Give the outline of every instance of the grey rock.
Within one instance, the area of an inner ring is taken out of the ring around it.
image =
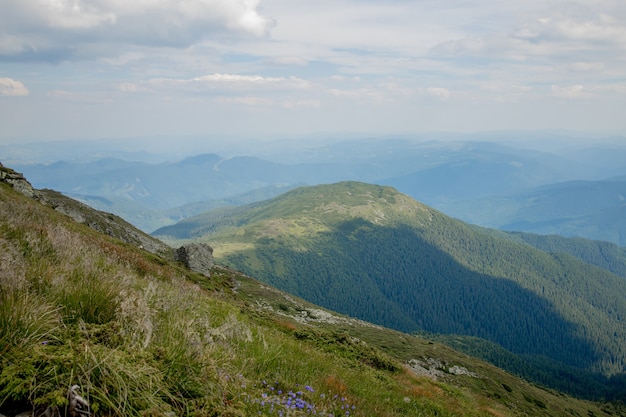
[[[206,244],[202,243],[193,243],[185,245],[178,248],[176,252],[176,260],[180,261],[189,269],[207,276],[210,276],[210,270],[213,265],[213,248]]]
[[[4,182],[10,185],[17,191],[26,196],[30,198],[34,198],[38,197],[38,192],[33,187],[25,178],[22,174],[15,171],[9,168],[5,167],[0,163],[0,182]]]

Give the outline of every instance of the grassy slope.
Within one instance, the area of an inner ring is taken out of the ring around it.
[[[422,311],[408,309],[408,302],[425,296],[419,288],[409,289],[419,270],[446,262],[447,271],[432,271],[424,278],[427,285],[449,285],[443,290],[459,292],[450,294],[449,303],[469,290],[492,294],[484,299],[486,311],[465,326],[485,327],[496,323],[498,327],[493,331],[502,333],[515,328],[516,315],[509,308],[519,308],[520,319],[527,320],[528,334],[494,335],[501,344],[507,336],[511,346],[519,340],[544,340],[538,345],[518,349],[518,353],[552,355],[554,359],[568,349],[569,360],[581,360],[576,366],[609,374],[622,372],[625,358],[621,341],[626,338],[626,329],[621,319],[626,313],[626,305],[622,295],[626,292],[626,284],[621,278],[567,256],[549,254],[478,229],[452,219],[388,188],[356,183],[341,183],[336,185],[301,188],[269,201],[216,218],[214,212],[191,219],[181,224],[194,235],[210,232],[202,238],[215,246],[216,256],[275,285],[350,314],[364,316],[359,310],[374,298],[379,304],[378,317],[365,316],[383,323],[393,314],[399,328],[415,328],[426,320]],[[385,266],[397,272],[388,275],[399,282],[375,282],[374,267],[382,277]],[[455,312],[448,327],[467,317],[465,313]],[[391,287],[405,288],[404,294],[381,294]],[[398,267],[403,263],[410,274],[398,279]],[[535,320],[540,316],[554,326],[554,330]],[[553,338],[552,352],[540,351]],[[401,253],[400,238],[405,239],[408,250]],[[505,307],[510,311],[496,317],[493,313]],[[432,322],[441,318],[441,311],[433,311]],[[331,275],[346,277],[342,282],[331,281]],[[579,348],[590,354],[581,356],[575,352]],[[406,254],[415,259],[413,268],[409,263]],[[348,310],[348,303],[356,305],[357,310]],[[516,300],[501,297],[513,293]],[[432,260],[423,257],[425,253],[432,253]],[[433,325],[425,330],[441,331]],[[415,236],[406,237],[407,229]],[[376,258],[383,250],[391,251]],[[531,305],[542,309],[533,312]],[[458,282],[449,278],[458,275]],[[564,336],[568,342],[558,342]]]
[[[71,384],[80,385],[96,416],[214,415],[237,416],[254,415],[305,415],[307,406],[313,406],[319,415],[342,415],[365,416],[434,415],[440,416],[595,415],[614,415],[619,409],[580,401],[534,387],[491,366],[428,341],[332,315],[231,270],[216,267],[210,279],[192,273],[171,262],[94,231],[0,184],[0,412],[10,415],[33,407],[43,409],[51,405],[55,415],[62,415],[67,406],[66,391]],[[438,381],[416,374],[404,365],[408,359],[437,359]],[[452,365],[463,367],[479,376],[454,375]],[[305,408],[286,408],[288,400]]]

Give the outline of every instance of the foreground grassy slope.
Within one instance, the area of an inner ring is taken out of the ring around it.
[[[0,184],[0,413],[10,416],[34,408],[58,416],[67,413],[67,388],[76,383],[96,416],[246,416],[250,415],[453,416],[598,416],[619,415],[620,408],[577,400],[533,386],[484,363],[428,341],[336,315],[279,292],[235,271],[216,267],[210,278],[189,272],[175,263],[93,230]]]
[[[550,359],[556,366],[551,378],[558,381],[559,365],[610,376],[623,374],[626,364],[626,299],[626,280],[605,270],[564,254],[552,254],[452,219],[389,188],[359,183],[341,183],[298,189],[264,203],[228,212],[212,212],[180,223],[180,227],[164,229],[159,233],[174,235],[182,230],[189,236],[198,236],[214,245],[217,258],[271,284],[337,311],[405,331],[416,331],[477,336],[494,342],[517,355]],[[586,391],[584,381],[576,392]]]

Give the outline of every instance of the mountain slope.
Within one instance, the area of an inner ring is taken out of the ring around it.
[[[548,358],[555,363],[607,375],[623,374],[626,364],[626,299],[626,280],[607,271],[564,254],[550,254],[527,245],[502,238],[450,218],[387,187],[349,182],[330,185],[300,188],[269,201],[238,209],[228,215],[211,213],[181,222],[180,227],[195,236],[201,231],[210,231],[201,238],[214,246],[216,258],[280,288],[339,312],[405,331],[419,331],[477,336],[494,342],[519,355]]]
[[[626,249],[610,242],[584,239],[582,238],[568,238],[556,235],[540,235],[531,233],[517,232],[498,232],[497,236],[508,237],[529,244],[548,253],[564,253],[575,257],[588,264],[597,266],[607,270],[619,276],[626,278]]]
[[[0,181],[0,414],[11,416],[24,412],[60,416],[76,412],[67,396],[68,388],[76,383],[93,416],[218,416],[275,415],[395,416],[412,415],[437,416],[555,416],[578,415],[614,416],[624,412],[617,404],[597,404],[581,401],[535,387],[494,367],[430,341],[385,329],[326,311],[231,270],[215,266],[209,278],[183,269],[177,264],[81,224]]]
[[[598,181],[572,181],[541,186],[515,193],[508,191],[498,196],[457,202],[441,208],[451,215],[462,219],[471,223],[508,230],[544,234],[557,234],[568,237],[580,237],[611,242],[626,247],[626,182],[622,177]]]

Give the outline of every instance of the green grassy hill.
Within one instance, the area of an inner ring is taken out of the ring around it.
[[[587,378],[592,374],[608,377],[622,375],[626,366],[626,279],[566,254],[549,253],[452,219],[389,188],[360,183],[347,182],[338,184],[300,188],[264,203],[225,212],[212,212],[181,222],[178,227],[161,228],[160,235],[182,236],[175,231],[181,231],[213,244],[217,259],[275,286],[336,311],[406,332],[420,331],[478,337],[495,343],[523,360],[523,365],[511,369],[529,376],[535,374],[536,364],[541,363],[549,375],[538,380],[562,388],[559,374],[566,368],[586,373],[573,391],[584,396]],[[608,388],[601,395],[615,394],[625,396],[619,387]]]
[[[71,412],[67,392],[74,384],[88,403],[93,416],[293,416],[304,415],[345,416],[605,416],[626,415],[618,405],[585,402],[536,387],[493,366],[423,338],[412,336],[332,313],[263,284],[234,270],[216,266],[209,277],[191,272],[172,261],[94,229],[15,191],[9,184],[0,182],[0,414],[11,416],[35,409],[35,415],[65,416]]]

